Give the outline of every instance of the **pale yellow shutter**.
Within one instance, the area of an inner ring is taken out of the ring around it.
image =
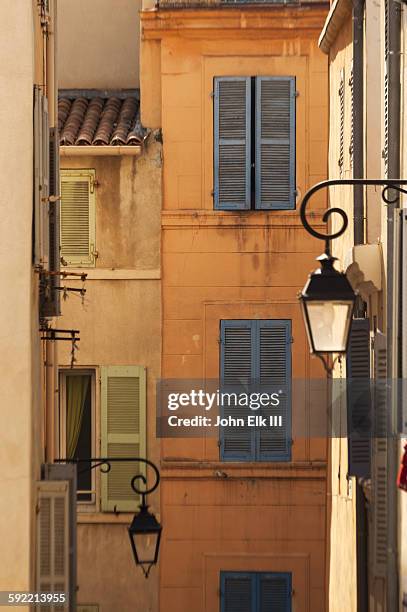
[[[95,211],[95,170],[61,170],[61,212],[60,220],[61,228],[61,256],[66,265],[76,267],[95,267],[95,228],[96,224]]]
[[[374,351],[375,377],[376,381],[374,399],[374,430],[372,464],[373,522],[373,571],[375,576],[385,577],[387,569],[387,529],[388,515],[387,492],[387,439],[388,431],[387,384],[387,355],[386,336],[380,332],[376,332],[374,339]]]
[[[38,512],[37,517],[37,568],[36,591],[41,592],[51,592],[68,593],[69,589],[69,487],[68,481],[39,481],[37,485]],[[67,608],[60,604],[49,606],[36,606],[41,611],[59,612]]]
[[[138,366],[107,366],[102,368],[101,375],[101,422],[102,428],[101,451],[103,457],[146,457],[146,377],[145,368]],[[131,481],[134,475],[146,472],[143,466],[133,462],[113,463],[111,469],[108,473],[101,476],[101,499],[102,511],[135,511],[140,501],[131,488]]]

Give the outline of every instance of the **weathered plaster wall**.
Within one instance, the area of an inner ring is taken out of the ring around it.
[[[59,88],[94,88],[98,89],[135,88],[139,86],[139,12],[142,0],[58,0],[58,50]]]
[[[98,382],[100,365],[143,365],[147,371],[147,456],[158,463],[159,445],[155,437],[155,383],[160,374],[161,336],[160,241],[161,179],[161,145],[151,136],[139,158],[127,157],[63,157],[60,165],[65,168],[94,168],[98,183],[96,197],[96,248],[99,254],[95,268],[88,270],[89,278],[86,283],[87,292],[84,307],[76,296],[71,296],[62,306],[61,325],[65,328],[75,327],[80,330],[80,349],[76,366],[95,368]],[[147,583],[140,569],[135,567],[126,530],[133,516],[125,514],[118,515],[94,512],[78,515],[78,603],[99,603],[101,612],[116,610],[132,612],[136,609],[151,612],[158,610],[158,571],[154,568]],[[69,348],[64,346],[60,353],[60,366],[69,365]],[[149,500],[159,518],[159,494]],[[96,419],[101,410],[96,399]],[[70,281],[71,286],[79,285]]]

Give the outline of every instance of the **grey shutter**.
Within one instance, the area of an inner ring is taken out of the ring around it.
[[[57,128],[51,128],[50,133],[49,158],[49,194],[56,200],[49,203],[49,272],[60,273],[60,202],[58,198],[60,193],[59,158],[59,138]],[[44,278],[45,293],[43,301],[43,315],[47,317],[60,316],[60,292],[55,288],[61,284],[59,274],[51,274],[48,278]]]
[[[221,392],[226,393],[240,393],[246,391],[254,379],[255,333],[254,321],[221,321]],[[221,427],[221,456],[223,460],[255,460],[255,431],[253,427]],[[242,418],[246,421],[249,410],[247,406],[240,406],[233,403],[229,406],[225,401],[221,411],[222,417],[229,417]]]
[[[68,591],[69,611],[74,612],[76,608],[77,580],[77,569],[76,565],[77,561],[77,466],[70,464],[45,464],[43,467],[43,474],[44,480],[53,481],[65,481],[69,483],[68,500],[68,527],[69,531],[68,536],[69,545],[68,562],[69,566],[68,579]],[[44,609],[49,611],[49,608]]]
[[[256,433],[257,441],[257,456],[259,460],[286,461],[291,458],[291,321],[285,320],[271,320],[263,321],[256,321],[257,346],[259,346],[258,367],[259,392],[273,392],[280,391],[280,404],[275,407],[270,406],[261,410],[262,416],[282,416],[282,427],[259,427]]]
[[[389,43],[389,4],[388,0],[385,0],[384,7],[384,80],[383,87],[384,85],[383,100],[384,123],[383,130],[383,148],[382,155],[384,162],[384,174],[386,178],[388,175],[388,164],[389,142],[389,108],[388,99],[389,95],[388,78],[388,65]]]
[[[255,163],[256,209],[295,209],[295,77],[256,77],[256,159]]]
[[[266,573],[258,575],[258,612],[291,612],[291,575],[288,573],[279,573],[267,574]]]
[[[251,77],[219,77],[214,80],[215,91],[214,96],[214,197],[215,209],[232,210],[240,210],[249,209],[251,204],[251,186],[250,182],[251,170],[251,141],[250,137],[251,123]]]
[[[251,573],[235,572],[227,573],[222,571],[221,576],[221,612],[257,612],[255,602],[256,598],[255,575]]]
[[[353,319],[352,324],[349,346],[347,354],[347,409],[348,431],[348,475],[366,478],[370,477],[371,443],[371,401],[372,403],[370,384],[370,331],[368,319]]]
[[[339,149],[338,164],[340,172],[341,173],[343,172],[344,160],[344,140],[345,118],[345,92],[344,73],[344,69],[341,69],[341,75],[340,84],[338,92],[339,97],[340,117]]]
[[[349,156],[349,166],[351,170],[353,167],[354,142],[354,132],[355,128],[354,115],[354,87],[353,68],[353,64],[351,64],[349,81],[350,95],[350,133]]]
[[[387,387],[387,353],[386,336],[380,332],[376,332],[374,340],[375,386],[374,399],[374,435],[373,442],[372,469],[373,480],[372,484],[373,500],[372,506],[373,512],[373,572],[375,576],[385,577],[387,568],[387,529],[388,515],[387,492]]]
[[[42,93],[41,88],[35,85],[34,92],[33,138],[34,142],[34,213],[34,263],[44,269],[48,269],[48,252],[49,248],[48,241],[48,223],[49,169],[49,139],[48,108],[47,99]]]

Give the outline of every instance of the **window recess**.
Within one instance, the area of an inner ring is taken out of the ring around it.
[[[295,209],[296,190],[295,183],[295,78],[291,76],[282,77],[272,76],[259,76],[257,77],[215,77],[214,82],[214,208],[220,210],[284,210]]]

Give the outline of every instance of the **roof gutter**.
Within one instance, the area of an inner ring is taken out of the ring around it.
[[[334,0],[327,17],[318,42],[320,48],[325,54],[329,54],[330,49],[342,27],[343,22],[352,14],[352,0]]]
[[[68,146],[60,146],[60,155],[64,157],[83,156],[140,156],[142,147],[137,145],[127,146],[106,145],[98,146],[80,146],[70,145]]]

